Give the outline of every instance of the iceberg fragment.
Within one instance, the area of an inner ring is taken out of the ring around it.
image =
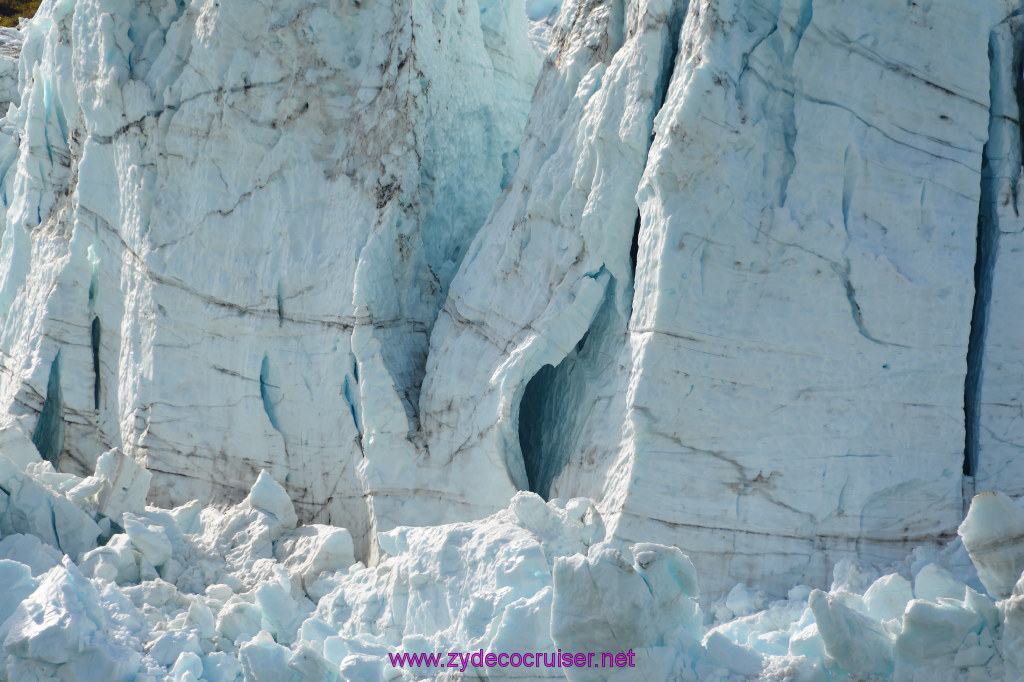
[[[704,644],[711,659],[716,663],[734,673],[748,678],[758,675],[764,666],[763,657],[757,652],[749,647],[733,642],[719,632],[712,632],[705,640]]]
[[[123,526],[122,516],[125,512],[138,513],[144,509],[152,474],[116,449],[112,449],[101,455],[97,460],[94,474],[86,478],[68,493],[68,498],[83,506],[94,507],[97,514],[104,516]]]
[[[34,535],[16,533],[7,535],[0,540],[0,558],[14,561],[28,566],[33,576],[39,576],[60,563],[63,556],[61,552],[50,545],[44,543]]]
[[[108,679],[114,681],[127,681],[134,677],[140,661],[139,653],[117,643],[108,632],[109,623],[95,589],[68,558],[46,573],[35,590],[0,627],[4,650],[9,658],[8,674],[14,679],[53,675],[67,679]]]
[[[909,581],[897,573],[890,573],[879,578],[864,592],[863,601],[867,614],[879,621],[900,620],[903,616],[907,604],[914,599],[914,592]]]
[[[0,456],[0,533],[5,535],[19,533],[32,535],[64,553],[76,558],[96,545],[101,529],[86,512],[63,496],[44,486],[5,457]]]
[[[919,599],[935,602],[942,598],[958,600],[964,600],[966,586],[958,581],[945,569],[933,563],[929,563],[918,571],[914,579],[914,596]]]
[[[925,663],[938,657],[955,653],[963,644],[968,633],[980,633],[983,623],[981,616],[975,611],[954,600],[942,598],[938,603],[921,600],[913,600],[907,605],[903,620],[903,628],[895,643],[896,650],[902,658],[912,663]]]
[[[1024,569],[1024,510],[1018,507],[1003,492],[980,493],[974,497],[966,517],[959,527],[958,532],[973,562],[977,568],[979,577],[989,594],[997,598],[1004,598],[1010,595],[1015,583],[1019,580]]]
[[[700,633],[700,611],[696,603],[697,581],[692,564],[678,549],[648,544],[634,545],[632,561],[612,547],[598,544],[586,554],[555,559],[552,576],[554,597],[552,602],[551,635],[557,647],[570,651],[619,651],[663,645],[667,631],[680,625],[695,637]]]
[[[807,604],[813,613],[827,656],[835,661],[842,670],[862,678],[874,675],[884,676],[892,673],[894,664],[891,638],[878,623],[849,608],[832,596],[816,589],[810,596]]]
[[[6,621],[18,606],[22,602],[34,592],[38,586],[38,581],[34,579],[30,568],[22,563],[8,559],[0,559],[0,585],[5,586],[0,596],[0,623]]]

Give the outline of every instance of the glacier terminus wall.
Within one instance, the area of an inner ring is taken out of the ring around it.
[[[41,457],[67,473],[91,473],[100,454],[115,446],[151,471],[154,504],[240,503],[262,469],[282,484],[302,521],[346,526],[357,557],[372,562],[384,553],[378,531],[479,519],[504,509],[519,490],[551,499],[591,498],[613,545],[652,542],[678,547],[693,560],[708,598],[743,580],[780,591],[796,582],[822,586],[842,557],[883,564],[952,538],[965,514],[965,490],[1024,494],[1024,265],[1021,121],[1024,6],[1017,0],[862,0],[566,0],[560,3],[489,0],[292,0],[259,4],[206,0],[46,0],[36,18],[0,36],[0,99],[12,103],[0,125],[0,416],[28,431]]]
[[[40,413],[34,433],[42,454],[69,471],[89,471],[105,447],[117,445],[157,475],[154,501],[177,505],[194,498],[236,503],[262,468],[284,483],[304,516],[351,527],[364,547],[372,526],[399,520],[373,508],[373,491],[384,487],[383,505],[406,484],[386,478],[399,449],[415,450],[416,408],[430,328],[457,265],[514,163],[538,58],[529,42],[521,8],[484,3],[468,15],[462,3],[395,3],[373,9],[352,2],[245,4],[242,3],[49,2],[27,29],[20,64],[21,99],[9,111],[4,155],[6,227],[2,249],[5,370],[0,391],[9,414]]]

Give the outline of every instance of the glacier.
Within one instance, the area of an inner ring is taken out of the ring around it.
[[[215,0],[45,0],[36,16],[0,37],[0,419],[0,618],[1,679],[279,680],[348,679],[1012,680],[1024,675],[1024,446],[1020,290],[1024,6],[1017,0],[891,2],[822,0],[293,0],[225,4]],[[392,655],[457,652],[628,652],[637,666],[623,669],[394,666]]]

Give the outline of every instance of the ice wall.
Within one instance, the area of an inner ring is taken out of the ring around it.
[[[1024,228],[1022,189],[1021,103],[1024,93],[1021,81],[1022,36],[1024,32],[1024,17],[1018,14],[999,24],[990,35],[992,113],[982,175],[982,192],[979,222],[978,297],[975,311],[982,316],[983,324],[978,325],[978,355],[969,359],[974,361],[973,410],[967,414],[974,426],[968,433],[968,448],[976,452],[971,473],[977,490],[1002,490],[1014,495],[1024,493],[1024,459],[1021,455],[1021,446],[1024,441],[1024,397],[1019,379],[1024,360],[1021,327],[1024,311],[1019,293],[1024,283],[1021,279],[1022,239]]]
[[[832,562],[846,555],[891,562],[914,546],[950,536],[963,515],[963,473],[986,475],[985,488],[1010,489],[1020,438],[995,449],[984,419],[1014,425],[1015,404],[999,406],[998,390],[1019,392],[1017,373],[979,372],[997,332],[1017,363],[1016,261],[1004,244],[1020,221],[1012,205],[1021,164],[1017,110],[1021,40],[1011,4],[806,2],[570,3],[561,10],[522,146],[520,169],[463,263],[434,330],[424,389],[424,430],[433,455],[449,453],[453,463],[505,459],[512,484],[556,497],[593,496],[623,544],[650,539],[679,545],[692,556],[713,595],[742,578],[781,589],[793,578],[823,585]],[[984,232],[998,221],[1002,232],[994,284]],[[984,429],[980,446],[969,448],[975,423]],[[462,359],[468,348],[477,368],[468,372]]]
[[[4,232],[0,252],[0,413],[29,422],[38,452],[67,471],[91,472],[97,454],[117,445],[153,472],[152,501],[236,503],[261,469],[280,480],[303,518],[349,527],[358,557],[376,558],[375,530],[480,519],[528,488],[549,498],[591,497],[619,550],[646,540],[679,546],[694,559],[708,597],[745,580],[781,593],[795,581],[825,586],[832,562],[850,556],[883,563],[951,537],[964,514],[963,489],[1021,491],[1019,249],[1021,2],[1015,1],[664,0],[581,0],[528,3],[497,0],[412,0],[374,5],[348,0],[294,0],[266,5],[203,2],[51,1],[7,46],[22,41],[17,92],[0,132]],[[547,50],[542,69],[529,33]]]
[[[681,56],[638,195],[641,211],[636,305],[630,329],[636,357],[630,419],[639,434],[629,490],[618,519],[617,533],[625,537],[679,535],[724,576],[755,575],[769,585],[788,572],[818,584],[834,560],[845,553],[890,560],[923,542],[950,534],[961,518],[966,358],[971,327],[982,157],[990,123],[988,38],[993,18],[983,6],[954,3],[917,4],[805,2],[783,4],[776,15],[755,3],[712,6],[691,14],[682,36]],[[674,482],[694,470],[701,472],[692,492]],[[682,383],[691,394],[674,400]]]
[[[283,482],[304,518],[345,524],[364,545],[371,523],[394,523],[372,505],[377,489],[407,501],[420,493],[389,477],[394,448],[416,449],[418,395],[432,323],[464,251],[512,172],[540,58],[528,40],[523,2],[396,2],[372,6],[348,0],[249,3],[64,0],[46,3],[24,32],[19,103],[7,117],[2,144],[4,235],[0,250],[1,410],[40,415],[34,438],[43,454],[70,471],[88,471],[105,446],[118,445],[155,473],[154,500],[169,504],[196,498],[225,503],[240,500],[254,472],[265,468]],[[460,516],[489,512],[505,503],[476,498]],[[421,511],[425,522],[451,508],[451,502]]]
[[[630,251],[638,211],[633,197],[645,165],[654,117],[665,92],[683,9],[670,2],[582,3],[565,7],[554,27],[550,57],[536,92],[516,176],[480,232],[455,279],[432,336],[423,396],[424,433],[434,456],[450,457],[455,467],[466,468],[483,459],[508,471],[508,489],[529,489],[531,469],[543,469],[538,460],[562,459],[572,467],[546,464],[544,487],[562,495],[558,476],[578,477],[573,493],[604,497],[621,469],[619,458],[628,365],[622,358],[633,296]]]

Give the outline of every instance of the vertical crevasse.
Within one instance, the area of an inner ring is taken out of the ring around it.
[[[93,404],[95,410],[99,410],[101,399],[101,369],[100,360],[101,338],[102,331],[99,317],[93,317],[90,327],[90,340],[92,355],[93,379]]]
[[[1019,417],[1024,401],[1024,390],[1019,379],[1024,368],[1024,342],[1020,333],[1024,307],[1020,294],[1024,278],[1021,184],[1024,171],[1021,140],[1022,56],[1024,49],[1024,17],[1019,10],[995,26],[989,35],[989,122],[981,172],[975,280],[975,295],[964,397],[966,435],[964,458],[965,492],[999,490],[1014,496],[1024,494],[1024,462],[1019,455],[1024,433]]]
[[[63,396],[61,382],[61,351],[58,351],[51,364],[47,385],[46,396],[32,438],[33,442],[43,459],[48,461],[56,467],[59,463],[64,444],[65,426],[63,419]]]
[[[268,356],[264,354],[261,364],[259,379],[260,394],[264,410],[273,428],[280,433],[284,435],[278,420],[276,407],[279,388],[280,387],[271,382],[271,365]]]

